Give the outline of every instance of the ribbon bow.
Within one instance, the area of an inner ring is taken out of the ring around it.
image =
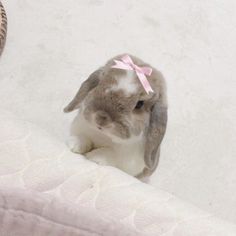
[[[150,76],[152,72],[152,68],[148,67],[140,67],[135,64],[134,63],[130,57],[131,56],[126,55],[122,57],[121,60],[114,60],[114,61],[116,64],[111,67],[125,70],[130,70],[135,71],[142,85],[147,93],[154,92],[149,83],[146,77],[146,75]]]

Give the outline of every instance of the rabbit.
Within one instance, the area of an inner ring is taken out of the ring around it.
[[[79,90],[71,102],[64,108],[64,112],[69,112],[80,109],[71,126],[69,142],[67,143],[72,152],[83,154],[90,160],[102,165],[108,165],[116,167],[133,176],[139,178],[150,177],[156,169],[159,161],[161,143],[165,134],[167,123],[167,104],[166,83],[162,73],[152,67],[152,74],[146,77],[153,91],[153,92],[147,93],[138,78],[134,70],[127,70],[114,68],[115,61],[119,60],[128,55],[136,65],[140,67],[145,66],[151,66],[137,57],[127,54],[122,54],[111,59],[103,66],[99,68],[89,76],[87,80],[83,82]]]

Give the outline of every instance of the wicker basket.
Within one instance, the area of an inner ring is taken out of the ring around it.
[[[0,3],[0,56],[2,52],[5,44],[7,31],[7,19],[5,11],[1,2]]]

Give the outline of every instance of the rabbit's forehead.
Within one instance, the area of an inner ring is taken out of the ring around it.
[[[119,89],[115,90],[112,91],[110,85],[109,87],[105,86],[97,86],[99,87],[95,88],[94,92],[90,94],[91,95],[87,97],[90,98],[91,104],[95,110],[105,110],[110,113],[114,114],[118,111],[128,111],[132,110],[137,101],[139,97],[140,96],[135,93],[130,95],[125,94],[124,90],[123,89]]]
[[[139,90],[139,85],[137,79],[136,73],[133,71],[128,71],[128,70],[124,72],[126,73],[119,74],[114,76],[115,83],[110,84],[110,86],[104,91],[107,93],[111,92],[122,91],[126,96],[130,96],[134,94],[137,94]]]

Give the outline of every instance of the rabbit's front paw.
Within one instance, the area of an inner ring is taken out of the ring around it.
[[[71,151],[75,153],[83,154],[88,152],[92,149],[92,145],[91,141],[87,138],[82,136],[81,137],[77,136],[70,136],[67,142],[67,144]]]
[[[113,159],[114,153],[110,150],[106,148],[98,148],[100,149],[95,149],[90,152],[86,153],[86,157],[90,160],[100,165],[109,165],[114,166]]]

